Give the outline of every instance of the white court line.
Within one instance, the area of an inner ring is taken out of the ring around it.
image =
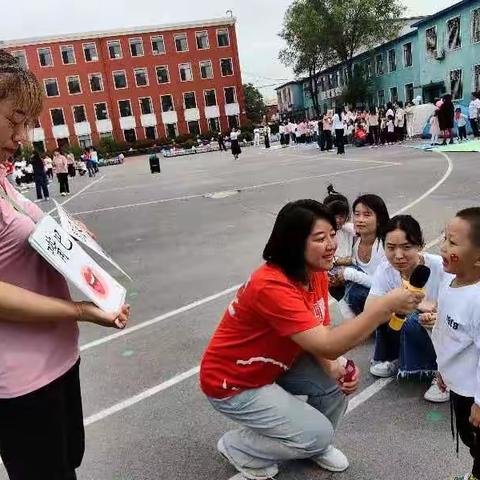
[[[298,177],[279,181],[262,183],[262,184],[234,188],[238,191],[246,191],[261,188],[280,185],[284,185],[297,182],[319,178],[337,176],[344,174],[355,173],[394,166],[382,162],[382,165],[378,165],[369,167],[351,169],[322,174]],[[117,205],[112,207],[108,207],[85,211],[75,212],[74,215],[84,215],[109,211],[120,209],[154,205],[173,201],[186,200],[203,197],[212,194],[216,192],[207,192],[207,193],[183,196],[157,200],[121,205]]]
[[[104,175],[99,178],[100,179],[95,180],[87,185],[76,193],[74,194],[63,202],[61,204],[62,206],[66,204],[72,200],[76,197],[80,195],[88,189],[105,178],[105,176]],[[47,212],[47,216],[48,215],[55,211],[57,209],[55,208],[54,208]]]

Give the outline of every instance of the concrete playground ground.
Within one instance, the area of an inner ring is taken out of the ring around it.
[[[479,187],[480,153],[432,153],[400,145],[375,149],[349,147],[344,157],[322,152],[312,146],[270,150],[247,148],[236,162],[229,153],[213,153],[161,160],[162,174],[150,175],[147,157],[128,158],[124,165],[102,168],[96,179],[76,178],[72,183],[72,196],[65,199],[65,207],[88,225],[108,252],[135,279],[130,283],[116,275],[126,286],[133,311],[130,327],[122,332],[86,325],[81,327],[83,397],[87,442],[86,454],[78,475],[80,480],[228,480],[237,473],[216,451],[216,441],[233,424],[212,409],[198,388],[198,367],[201,354],[236,289],[261,262],[261,254],[277,212],[288,201],[301,198],[323,199],[329,182],[352,200],[360,193],[377,193],[385,199],[391,213],[407,212],[419,219],[432,252],[436,250],[445,221],[460,208],[480,204]],[[363,371],[360,389],[350,402],[350,409],[337,434],[336,444],[348,456],[351,466],[344,474],[330,474],[306,461],[283,465],[278,480],[362,480],[447,479],[468,471],[472,463],[463,445],[457,458],[450,431],[449,404],[435,405],[423,401],[426,382],[373,378],[367,371],[373,348],[372,339],[349,353]],[[337,306],[330,306],[338,322]],[[51,185],[58,197],[58,184]],[[46,211],[54,205],[41,204]],[[0,480],[6,479],[5,471],[1,471]]]

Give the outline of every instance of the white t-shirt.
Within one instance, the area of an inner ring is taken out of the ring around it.
[[[403,286],[403,282],[399,271],[394,268],[387,259],[377,269],[373,277],[372,286],[369,295],[378,297],[384,295],[392,290]],[[445,276],[452,278],[452,276],[444,272],[442,257],[435,255],[426,253],[421,255],[423,256],[425,266],[429,267],[431,271],[428,281],[425,287],[425,301],[437,303],[440,286]]]
[[[333,129],[336,130],[343,130],[344,128],[344,124],[339,115],[337,114],[336,113],[333,117]]]
[[[341,258],[348,257],[352,256],[353,245],[355,236],[354,228],[352,223],[345,223],[341,229],[336,232],[337,244],[337,248],[335,256]]]
[[[358,256],[358,249],[360,242],[360,238],[357,238],[354,242],[352,260],[353,264],[361,268],[363,272],[357,270],[349,267],[345,268],[344,275],[345,280],[360,284],[368,288],[372,286],[373,277],[377,269],[386,259],[382,243],[379,239],[376,239],[372,247],[370,260],[366,263],[361,261]]]
[[[479,114],[479,109],[474,100],[472,100],[469,104],[468,110],[469,118],[472,119],[477,119]]]
[[[240,134],[240,131],[232,131],[230,134],[230,140],[237,140]]]
[[[475,403],[480,406],[480,284],[457,288],[451,288],[451,278],[446,278],[440,287],[437,320],[431,337],[436,351],[438,368],[447,386],[456,393],[462,396],[475,398]]]

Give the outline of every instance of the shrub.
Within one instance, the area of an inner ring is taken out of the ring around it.
[[[70,153],[74,155],[75,159],[79,159],[83,152],[83,149],[78,145],[75,144],[67,146],[63,149],[64,151],[64,153]]]
[[[155,145],[155,141],[150,139],[145,139],[141,140],[136,140],[138,141],[134,142],[133,147],[135,149],[141,149],[150,148],[154,146]]]

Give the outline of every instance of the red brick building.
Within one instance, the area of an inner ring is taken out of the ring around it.
[[[180,134],[196,134],[213,130],[226,130],[243,122],[245,109],[234,18],[222,18],[205,21],[113,31],[84,33],[0,42],[0,48],[5,48],[16,56],[19,61],[36,74],[45,89],[45,108],[34,131],[35,147],[50,149],[67,144],[78,144],[83,147],[98,143],[102,137],[113,136],[114,140],[132,142],[143,139],[172,138]]]

